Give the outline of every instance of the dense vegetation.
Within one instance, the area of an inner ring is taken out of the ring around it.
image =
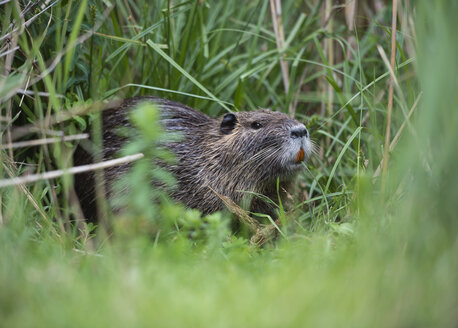
[[[2,326],[207,326],[348,326],[352,327],[421,326],[456,326],[458,322],[458,224],[456,220],[458,189],[456,141],[458,137],[458,44],[456,40],[458,3],[451,1],[399,1],[394,39],[391,2],[375,1],[284,0],[278,1],[67,1],[37,2],[0,0],[0,133],[1,137],[0,224],[0,322]],[[107,102],[135,95],[155,95],[184,103],[215,117],[229,110],[251,110],[262,107],[285,112],[306,123],[319,149],[299,177],[287,205],[278,208],[281,223],[277,238],[261,247],[250,244],[250,232],[242,227],[234,230],[229,211],[206,216],[171,202],[164,193],[141,182],[151,179],[173,184],[173,177],[155,167],[153,159],[173,160],[156,147],[163,136],[154,115],[139,111],[131,118],[141,134],[124,150],[123,156],[141,151],[146,158],[135,162],[130,173],[121,183],[128,184],[132,192],[119,200],[127,211],[117,217],[108,210],[105,199],[99,198],[99,228],[83,219],[70,174],[30,181],[12,178],[74,167],[72,157],[77,144],[95,150],[100,144],[100,112]],[[92,132],[91,141],[82,133],[89,127]],[[46,138],[48,142],[34,145],[35,140]]]

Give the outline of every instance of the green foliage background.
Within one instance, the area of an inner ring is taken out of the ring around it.
[[[74,196],[71,176],[1,189],[0,258],[0,324],[5,327],[70,326],[332,326],[367,327],[408,326],[456,326],[458,309],[457,164],[458,43],[456,39],[458,4],[453,1],[403,1],[400,6],[391,140],[402,129],[400,140],[391,153],[386,183],[374,175],[383,157],[387,106],[389,73],[380,53],[390,54],[391,6],[357,17],[364,22],[351,32],[342,17],[343,7],[335,4],[333,17],[325,21],[325,1],[282,1],[282,22],[285,32],[285,46],[278,51],[268,1],[66,1],[43,4],[12,1],[1,3],[0,96],[2,142],[43,138],[51,133],[76,134],[91,126],[94,140],[80,142],[89,146],[100,144],[99,108],[101,100],[151,94],[185,103],[215,117],[229,110],[251,110],[262,106],[285,112],[295,107],[295,117],[305,122],[320,150],[299,178],[287,212],[279,210],[285,222],[278,240],[261,249],[250,246],[247,232],[231,232],[228,213],[217,213],[202,219],[198,212],[181,208],[153,190],[133,189],[131,212],[111,219],[113,229],[110,236],[78,220],[78,206]],[[71,167],[75,142],[58,142],[45,146],[0,150],[2,178],[8,179],[21,174]],[[132,185],[148,176],[173,183],[173,179],[149,166],[152,158],[168,156],[151,151],[130,173]],[[154,117],[142,117],[139,111],[141,137],[125,152],[154,148],[162,135],[145,131],[144,126],[157,124]],[[288,63],[290,88],[286,92],[279,60]],[[46,118],[57,119],[53,126],[46,126]],[[136,202],[148,196],[158,202]],[[334,51],[325,45],[334,39]]]

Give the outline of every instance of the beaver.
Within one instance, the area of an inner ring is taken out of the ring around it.
[[[179,132],[182,136],[181,140],[164,145],[176,155],[176,163],[164,165],[176,178],[178,185],[171,193],[172,198],[190,208],[198,209],[204,214],[209,214],[224,208],[223,203],[216,193],[228,197],[237,204],[241,204],[246,195],[255,193],[263,195],[276,202],[278,198],[277,194],[277,178],[280,178],[280,190],[286,190],[303,164],[311,156],[312,146],[306,126],[283,113],[264,109],[247,112],[237,112],[227,113],[220,118],[212,118],[199,111],[177,102],[149,96],[126,99],[118,107],[106,110],[102,114],[103,140],[103,160],[112,159],[127,140],[116,132],[120,126],[129,126],[128,111],[144,102],[154,103],[161,112],[160,120],[166,131]],[[92,193],[87,190],[87,178],[79,177],[75,182],[85,216],[90,217],[96,215]],[[276,216],[274,208],[267,202],[255,196],[250,202],[250,211]],[[126,166],[105,168],[104,173],[107,189],[110,190],[114,180],[126,172]]]

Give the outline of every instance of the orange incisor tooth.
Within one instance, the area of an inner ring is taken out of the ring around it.
[[[303,161],[304,157],[304,151],[302,147],[301,147],[299,151],[296,156],[296,162],[300,162]]]

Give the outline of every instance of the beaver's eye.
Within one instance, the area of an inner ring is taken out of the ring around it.
[[[258,122],[252,122],[251,125],[252,128],[255,129],[260,129],[262,126],[263,125]]]

